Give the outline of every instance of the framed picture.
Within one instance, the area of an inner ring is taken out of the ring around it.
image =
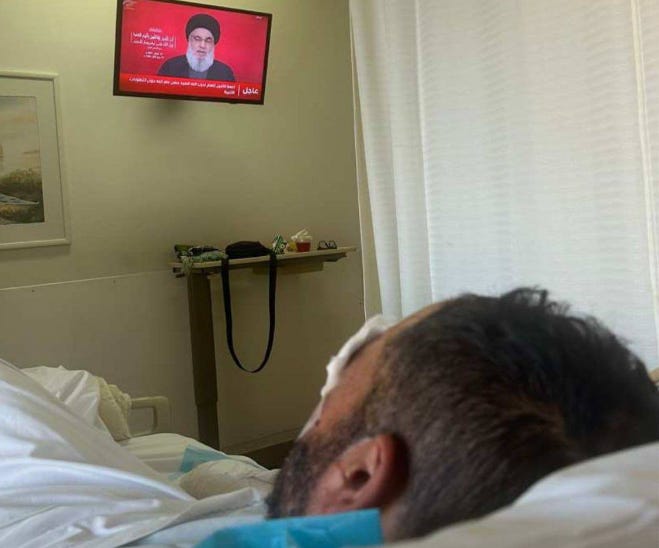
[[[32,74],[16,72],[0,72],[0,249],[69,244],[66,198],[60,147],[61,139],[56,74]]]

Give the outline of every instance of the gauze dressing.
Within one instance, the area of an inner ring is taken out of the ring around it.
[[[332,358],[326,367],[327,373],[326,383],[321,390],[321,401],[317,406],[298,437],[303,436],[317,421],[321,414],[324,400],[327,395],[338,383],[342,369],[343,369],[357,351],[369,342],[379,336],[393,324],[387,320],[381,315],[376,315],[368,320],[343,346],[337,355]]]

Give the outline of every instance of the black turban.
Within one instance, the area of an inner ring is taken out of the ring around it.
[[[189,38],[190,33],[197,28],[204,28],[211,32],[214,38],[214,42],[217,43],[220,36],[220,26],[216,19],[209,15],[205,14],[196,14],[190,18],[186,26],[186,38]]]

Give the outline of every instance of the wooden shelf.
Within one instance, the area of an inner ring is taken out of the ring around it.
[[[356,247],[348,246],[335,249],[318,250],[282,254],[277,256],[278,268],[286,272],[296,272],[294,273],[322,270],[324,262],[335,262],[346,256],[348,252],[356,252]],[[263,256],[240,259],[229,259],[229,269],[251,268],[257,273],[264,273],[268,271],[269,256]],[[202,263],[195,263],[192,268],[193,274],[218,274],[221,270],[221,261],[211,261]],[[176,273],[182,271],[182,265],[179,261],[170,264]]]

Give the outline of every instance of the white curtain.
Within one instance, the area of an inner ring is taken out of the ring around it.
[[[428,303],[467,291],[493,295],[520,285],[547,287],[556,299],[570,302],[577,311],[593,314],[626,338],[651,367],[659,366],[657,301],[659,177],[659,2],[655,0],[350,0],[360,181],[360,205],[364,222],[371,222],[378,278],[370,275],[366,264],[366,279],[378,282],[383,313],[400,318]]]

